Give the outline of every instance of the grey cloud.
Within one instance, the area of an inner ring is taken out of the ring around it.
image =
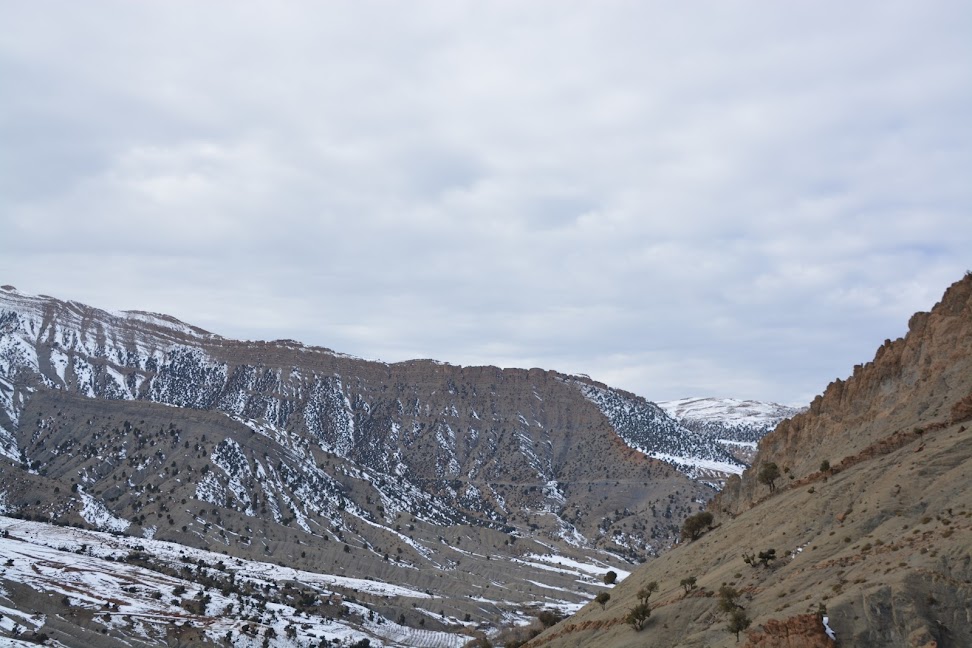
[[[866,359],[884,338],[901,335],[910,312],[930,306],[969,265],[972,143],[972,52],[966,40],[971,11],[961,3],[707,3],[689,10],[668,4],[584,3],[195,3],[78,5],[55,3],[0,7],[0,67],[8,87],[0,114],[0,271],[6,284],[110,307],[165,311],[223,334],[255,338],[290,337],[390,362],[420,355],[460,363],[543,366],[588,374],[657,399],[705,393],[800,402]]]

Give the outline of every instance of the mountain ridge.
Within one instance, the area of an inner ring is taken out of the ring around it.
[[[416,615],[377,601],[372,613],[403,617],[406,627],[453,632],[490,631],[529,619],[543,609],[572,611],[605,586],[591,573],[624,572],[673,545],[682,518],[701,509],[728,474],[741,471],[743,464],[710,439],[681,426],[647,399],[584,377],[547,370],[457,366],[428,359],[385,364],[291,341],[236,341],[163,315],[131,311],[112,313],[78,303],[25,295],[6,287],[0,293],[0,493],[6,514],[37,522],[69,524],[222,552],[238,560],[270,560],[305,571],[371,579],[436,594],[435,607]],[[353,627],[367,634],[367,624],[354,620]],[[233,640],[244,641],[241,622]],[[264,618],[261,633],[274,625]]]

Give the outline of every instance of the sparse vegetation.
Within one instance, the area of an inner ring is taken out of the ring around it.
[[[553,610],[543,610],[538,614],[537,618],[545,629],[551,627],[563,619],[561,614]]]
[[[657,581],[652,581],[639,589],[637,596],[641,602],[646,603],[650,597],[652,593],[658,591],[659,587]]]
[[[759,552],[758,555],[752,554],[743,554],[744,563],[745,562],[754,568],[760,565],[765,568],[769,567],[769,563],[776,560],[776,550],[771,548],[764,551]]]
[[[731,586],[723,584],[719,590],[719,607],[720,611],[727,614],[741,608],[737,601],[741,593]]]

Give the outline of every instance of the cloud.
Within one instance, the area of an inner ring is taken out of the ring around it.
[[[430,356],[458,363],[540,366],[582,372],[659,400],[701,393],[800,402],[872,355],[883,338],[901,335],[910,312],[928,308],[969,265],[972,68],[967,32],[972,14],[962,3],[705,3],[688,8],[660,3],[582,2],[494,3],[434,2],[85,4],[49,2],[0,7],[0,70],[7,89],[0,116],[0,271],[6,284],[110,307],[164,311],[226,335],[254,338],[288,337],[386,361]]]

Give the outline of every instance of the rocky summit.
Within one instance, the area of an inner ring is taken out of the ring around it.
[[[681,424],[645,398],[588,379],[546,370],[456,366],[426,359],[386,365],[287,340],[261,342],[231,340],[163,315],[140,312],[111,313],[79,303],[25,294],[5,285],[0,292],[0,633],[8,641],[47,640],[69,646],[217,645],[314,645],[459,646],[478,637],[513,643],[517,628],[540,627],[584,606],[641,563],[673,547],[685,517],[699,513],[727,479],[742,472],[746,464],[719,437]]]

